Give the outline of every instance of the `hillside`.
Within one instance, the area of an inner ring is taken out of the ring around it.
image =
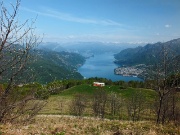
[[[117,85],[108,85],[104,87],[95,87],[91,85],[85,84],[81,84],[83,85],[78,85],[64,90],[60,93],[57,95],[53,95],[49,97],[48,102],[48,103],[43,109],[40,113],[43,114],[69,114],[69,107],[75,95],[76,95],[80,94],[85,96],[88,101],[88,103],[86,103],[88,109],[87,110],[87,112],[84,113],[87,115],[93,115],[90,113],[92,113],[91,111],[89,112],[88,110],[92,110],[90,106],[92,105],[88,105],[91,100],[92,100],[94,95],[96,95],[101,89],[105,90],[108,95],[112,94],[112,93],[116,94],[125,100],[125,99],[131,99],[134,94],[135,96],[135,93],[140,92],[146,100],[146,102],[149,102],[153,104],[154,99],[156,95],[155,91],[149,89],[139,88],[129,88],[131,87],[125,88],[121,88]],[[59,103],[63,103],[63,108],[61,111],[59,108]],[[125,107],[125,101],[123,103]]]
[[[77,68],[82,65],[85,61],[85,58],[79,54],[66,52],[58,52],[52,51],[46,50],[48,51],[40,50],[39,50],[35,53],[36,57],[36,61],[29,66],[33,69],[35,76],[36,74],[35,81],[42,83],[47,83],[57,79],[57,80],[68,79],[83,79],[83,78],[81,74],[77,72]]]
[[[146,65],[155,63],[156,62],[159,60],[159,55],[163,47],[166,48],[169,52],[169,54],[173,54],[175,56],[179,56],[180,54],[180,37],[179,39],[175,39],[164,43],[159,42],[154,44],[148,44],[143,47],[140,46],[140,47],[126,49],[121,51],[121,52],[114,55],[115,59],[116,59],[115,63],[120,64],[130,65],[141,64],[146,64]]]

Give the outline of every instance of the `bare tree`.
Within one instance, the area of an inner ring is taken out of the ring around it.
[[[85,95],[80,94],[76,94],[73,99],[70,105],[70,113],[77,116],[81,116],[83,113],[85,109],[87,101]]]
[[[157,93],[158,95],[157,99],[156,100],[156,109],[157,117],[156,121],[158,124],[160,123],[164,124],[167,121],[168,111],[171,107],[170,100],[173,94],[177,92],[175,89],[178,87],[179,73],[179,59],[175,58],[177,57],[173,55],[173,53],[170,48],[163,46],[161,51],[159,54],[159,61],[153,67],[153,71],[151,75],[152,76],[152,80],[154,80],[153,87]],[[175,104],[175,99],[172,98],[174,103],[173,104],[175,109],[178,104]]]
[[[35,21],[30,21],[26,20],[25,22],[20,24],[17,18],[19,6],[20,6],[20,0],[16,0],[16,4],[11,4],[11,9],[6,8],[5,4],[2,0],[0,3],[0,84],[3,85],[3,90],[1,87],[0,102],[0,122],[4,122],[8,120],[11,121],[18,118],[24,114],[29,114],[28,118],[29,117],[43,107],[44,105],[43,101],[37,102],[33,95],[35,91],[33,88],[29,94],[28,92],[24,95],[17,95],[21,93],[16,92],[21,88],[16,86],[27,83],[31,77],[31,69],[27,65],[34,60],[33,55],[33,49],[37,46],[39,39],[34,33],[35,28],[33,26]]]
[[[145,108],[144,109],[145,102],[145,98],[141,91],[134,91],[136,92],[132,93],[131,97],[127,100],[127,106],[128,114],[129,118],[133,121],[137,121],[141,119],[140,118],[141,113]]]
[[[111,116],[114,117],[119,115],[120,117],[120,110],[122,106],[122,98],[118,95],[117,94],[112,92],[113,93],[109,94],[108,99],[109,103],[110,111]]]
[[[104,90],[100,88],[101,89],[98,89],[95,93],[93,97],[93,109],[95,116],[99,117],[104,118],[105,114],[106,105],[108,98],[107,92]]]

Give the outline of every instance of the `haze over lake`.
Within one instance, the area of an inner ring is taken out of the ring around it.
[[[123,80],[124,81],[128,81],[132,80],[137,81],[142,81],[142,79],[135,77],[127,77],[119,75],[115,75],[113,70],[119,66],[114,63],[113,64],[114,58],[113,53],[103,53],[101,54],[97,54],[93,56],[95,57],[89,57],[91,58],[87,59],[84,65],[78,69],[79,73],[81,73],[85,78],[96,77],[100,77],[110,79],[113,81]]]

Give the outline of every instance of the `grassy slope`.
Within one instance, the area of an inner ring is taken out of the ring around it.
[[[81,93],[82,94],[91,95],[95,94],[97,90],[102,89],[103,89],[109,93],[113,92],[119,94],[125,98],[129,98],[132,95],[137,91],[141,91],[144,96],[149,100],[151,100],[155,97],[156,93],[152,90],[148,89],[132,88],[121,89],[119,86],[108,86],[102,87],[98,88],[100,87],[95,87],[91,85],[87,85],[86,84],[82,85],[76,86],[64,91],[59,95],[57,96],[64,96],[71,97],[75,94]]]
[[[86,117],[80,118],[71,116],[57,115],[38,115],[33,123],[31,123],[28,125],[16,125],[12,124],[0,125],[0,134],[26,135],[31,134],[37,134],[42,135],[46,134],[65,135],[92,135],[111,135],[120,130],[120,134],[125,135],[135,134],[140,135],[180,135],[180,127],[176,127],[170,124],[164,126],[160,125],[156,125],[153,121],[141,121],[137,122],[112,120],[105,119],[105,120],[98,119],[91,117]],[[78,93],[92,95],[99,89],[89,85],[79,85],[66,90],[61,93],[62,94],[52,96],[48,99],[49,103],[47,105],[41,113],[48,114],[62,114],[68,109],[67,106],[68,102],[72,99],[73,95]],[[125,98],[129,97],[136,91],[141,90],[143,94],[148,100],[152,100],[155,96],[155,92],[151,90],[143,89],[132,89],[134,88],[121,89],[117,86],[107,86],[102,88],[109,92],[107,93],[114,92],[121,94]],[[62,110],[57,107],[61,106]]]
[[[95,87],[91,85],[83,84],[85,85],[79,85],[63,91],[63,92],[58,95],[49,96],[51,97],[48,99],[48,103],[45,107],[41,112],[43,114],[67,114],[68,110],[68,106],[71,101],[71,100],[73,97],[73,95],[78,94],[78,93],[86,95],[90,98],[94,93],[100,89],[104,89],[105,90],[109,93],[113,92],[119,94],[124,98],[129,98],[137,91],[141,91],[144,96],[145,96],[147,100],[151,102],[154,98],[156,94],[153,90],[145,89],[134,88],[120,89],[119,86],[106,86],[101,88],[97,87]]]

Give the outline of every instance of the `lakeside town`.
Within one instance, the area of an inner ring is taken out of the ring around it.
[[[136,77],[143,73],[145,70],[145,66],[147,65],[143,64],[141,64],[137,65],[128,67],[127,66],[119,67],[114,69],[114,73],[117,75],[127,76],[131,76]]]

